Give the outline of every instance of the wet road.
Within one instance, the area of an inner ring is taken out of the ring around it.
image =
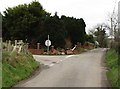
[[[16,85],[15,87],[108,87],[108,82],[106,76],[106,67],[104,65],[104,58],[103,56],[106,50],[107,49],[103,49],[99,48],[77,55],[73,55],[59,56],[44,56],[34,55],[34,58],[42,64],[49,67],[43,70],[37,75],[30,79],[22,83]]]

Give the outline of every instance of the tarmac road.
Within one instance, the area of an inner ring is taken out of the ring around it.
[[[74,55],[58,56],[46,56],[34,55],[34,57],[35,59],[43,64],[48,67],[40,72],[39,73],[39,74],[30,79],[29,79],[26,81],[18,84],[14,87],[109,87],[109,86],[106,75],[106,68],[104,64],[104,57],[103,57],[105,53],[106,49],[98,48],[99,49],[94,49],[84,53],[78,55]]]

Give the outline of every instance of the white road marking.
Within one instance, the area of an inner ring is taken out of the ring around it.
[[[75,56],[73,55],[70,55],[68,56],[65,57],[68,58]]]
[[[59,60],[62,62],[64,60]]]
[[[58,64],[59,62],[60,61],[55,62]]]
[[[51,67],[55,64],[51,64],[49,66]]]
[[[51,64],[47,63],[49,64],[45,63],[47,61],[43,60],[38,60],[42,57],[47,57],[49,56],[45,56],[41,55],[43,56],[39,55],[33,55],[34,58],[38,61],[40,61],[40,64],[43,65],[51,67],[55,65],[56,64],[58,64],[63,61],[67,59],[68,58],[75,56],[76,55],[69,55],[62,59],[57,61],[54,63],[49,63]],[[52,62],[51,59],[50,61]],[[44,63],[44,61],[45,61],[45,62]]]
[[[49,64],[44,64],[44,66],[49,66]]]

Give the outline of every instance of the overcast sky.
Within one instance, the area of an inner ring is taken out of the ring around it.
[[[85,21],[87,28],[86,26],[86,30],[88,30],[94,26],[95,25],[99,23],[107,22],[108,18],[108,14],[112,13],[112,12],[114,8],[115,5],[115,9],[117,12],[117,7],[118,1],[120,1],[120,0],[37,0],[38,1],[39,1],[45,10],[53,15],[57,11],[59,16],[64,15],[72,17],[72,16],[76,18],[83,18]],[[29,3],[34,0],[0,0],[0,11],[3,12],[7,7],[11,7],[21,4],[25,3]]]

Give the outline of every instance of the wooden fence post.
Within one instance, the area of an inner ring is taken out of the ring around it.
[[[8,52],[12,51],[11,50],[11,40],[9,40],[8,43]]]
[[[17,46],[17,40],[15,40],[15,46]]]
[[[28,42],[26,45],[26,50],[28,50],[29,44]]]
[[[23,49],[25,53],[25,55],[28,51],[28,47],[29,43],[26,43],[23,48]]]
[[[37,43],[37,48],[39,51],[40,47],[40,43]]]

